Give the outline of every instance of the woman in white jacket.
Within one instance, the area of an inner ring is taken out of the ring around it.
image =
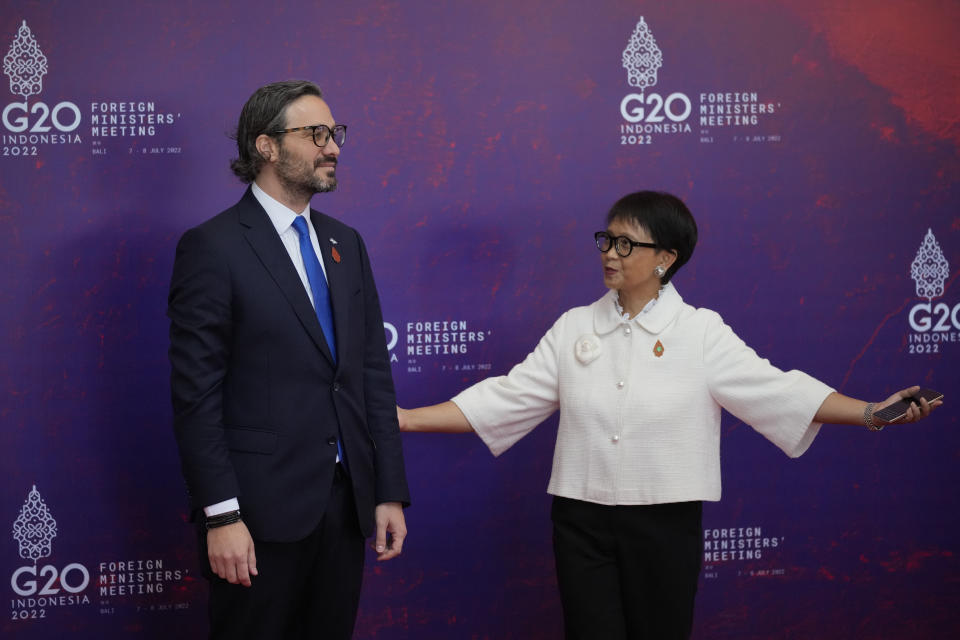
[[[409,410],[398,409],[401,430],[428,432],[476,432],[497,456],[559,408],[560,421],[548,493],[553,495],[554,550],[567,639],[689,638],[702,551],[702,500],[720,500],[720,416],[722,407],[758,431],[793,458],[805,452],[824,422],[859,425],[877,431],[885,425],[873,412],[917,392],[917,387],[905,389],[876,404],[849,398],[800,371],[782,372],[745,345],[715,312],[686,305],[669,280],[691,257],[698,237],[695,221],[683,202],[670,194],[645,191],[624,196],[609,211],[606,230],[595,234],[608,293],[591,305],[564,312],[528,357],[506,375],[483,380],[443,404]],[[939,402],[918,401],[899,422],[913,422],[926,416]]]

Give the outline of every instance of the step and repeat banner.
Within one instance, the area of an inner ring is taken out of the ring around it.
[[[723,500],[706,506],[695,638],[943,638],[960,634],[958,420],[960,333],[960,55],[955,44],[960,12],[956,3],[849,0],[506,2],[14,2],[0,14],[0,110],[0,465],[0,519],[9,524],[0,551],[4,638],[204,638],[206,599],[171,428],[165,307],[175,244],[182,232],[236,202],[244,190],[228,170],[236,149],[229,137],[244,102],[259,85],[289,77],[315,80],[350,136],[341,156],[338,191],[314,197],[314,206],[359,229],[370,246],[400,405],[436,403],[524,358],[563,310],[594,301],[605,292],[593,236],[614,200],[640,188],[671,191],[686,200],[700,225],[701,244],[674,282],[688,303],[717,310],[744,340],[779,367],[802,369],[850,395],[878,401],[901,387],[920,383],[946,393],[948,404],[926,422],[872,433],[863,428],[826,426],[805,456],[793,461],[730,415],[723,419]],[[356,638],[552,639],[562,637],[546,492],[556,428],[555,416],[498,459],[473,436],[414,435],[403,438],[413,500],[404,555],[384,565],[368,560]]]

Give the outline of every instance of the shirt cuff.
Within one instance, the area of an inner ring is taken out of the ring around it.
[[[239,503],[236,497],[205,507],[204,510],[205,516],[210,517],[233,511],[239,510]]]

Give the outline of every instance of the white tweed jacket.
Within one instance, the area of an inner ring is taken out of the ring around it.
[[[722,407],[752,427],[792,457],[798,457],[809,447],[822,425],[811,420],[832,388],[800,371],[783,372],[759,356],[732,332],[717,313],[685,304],[673,285],[667,285],[650,311],[626,322],[615,309],[616,292],[611,291],[588,307],[576,307],[563,314],[524,361],[506,375],[485,379],[452,398],[493,454],[498,456],[559,408],[560,420],[548,493],[608,505],[650,504],[698,500],[717,501],[721,496],[720,459],[720,416]]]

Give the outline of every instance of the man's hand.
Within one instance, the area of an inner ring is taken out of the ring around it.
[[[375,510],[376,528],[376,537],[374,545],[378,561],[386,561],[400,555],[407,532],[402,506],[399,502],[389,502],[377,505]]]
[[[247,587],[251,587],[251,576],[258,575],[253,541],[245,524],[242,521],[208,530],[207,535],[208,558],[212,569],[215,574],[232,584],[241,584]]]

